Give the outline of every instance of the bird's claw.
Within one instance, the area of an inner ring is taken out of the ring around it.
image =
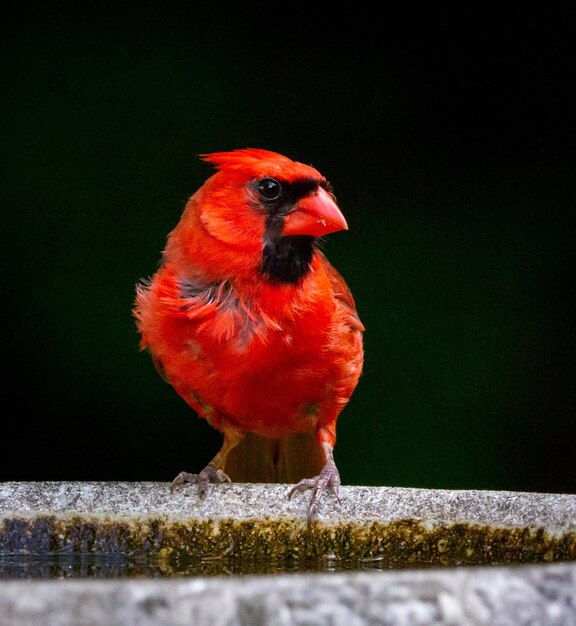
[[[309,529],[317,515],[321,496],[326,491],[330,492],[340,504],[341,502],[339,495],[340,479],[338,469],[333,461],[328,461],[318,476],[308,479],[303,479],[293,486],[288,495],[289,500],[297,492],[302,492],[312,488],[313,491],[308,510],[307,522]]]
[[[185,483],[189,483],[198,484],[201,499],[206,496],[209,484],[217,484],[225,482],[231,483],[231,479],[229,477],[223,470],[214,468],[212,465],[207,465],[198,475],[183,471],[178,474],[171,484],[170,490],[172,491],[179,486]]]

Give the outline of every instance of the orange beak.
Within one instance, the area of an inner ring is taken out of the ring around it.
[[[342,230],[347,230],[348,226],[342,213],[330,195],[323,188],[319,188],[314,194],[306,196],[297,202],[293,211],[286,216],[282,236],[305,235],[317,237]]]

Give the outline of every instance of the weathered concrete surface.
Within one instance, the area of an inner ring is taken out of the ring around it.
[[[321,574],[279,574],[272,576],[249,576],[154,579],[0,581],[0,625],[118,624],[281,625],[296,624],[358,626],[366,624],[443,624],[468,625],[576,624],[576,496],[512,492],[444,491],[374,487],[342,487],[340,506],[331,498],[323,499],[318,524],[309,532],[305,522],[309,493],[287,500],[288,485],[221,485],[213,487],[205,500],[200,500],[194,485],[171,493],[164,483],[0,483],[0,568],[13,557],[89,555],[101,558],[152,555],[165,566],[160,575],[179,573],[170,564],[188,557],[210,562],[279,558],[292,563],[301,559],[351,560],[383,563],[385,567],[423,566],[427,569]],[[475,563],[539,563],[534,565],[441,568],[429,566]]]
[[[196,486],[187,485],[171,493],[166,483],[87,482],[83,483],[61,482],[0,482],[0,519],[13,515],[46,513],[130,516],[139,515],[154,515],[178,519],[287,519],[303,521],[306,517],[309,494],[297,494],[288,501],[289,485],[265,484],[227,484],[212,486],[206,499],[200,500]],[[318,519],[329,524],[354,522],[363,523],[409,519],[484,525],[523,527],[543,527],[564,532],[576,530],[576,495],[464,490],[437,490],[379,487],[341,487],[341,505],[328,496],[323,498]]]
[[[568,626],[576,624],[576,569],[567,563],[539,566],[468,568],[372,573],[262,576],[227,579],[207,578],[160,580],[9,582],[0,584],[0,625],[5,626],[40,625],[127,626],[178,625],[213,626],[360,626],[369,625],[412,626],[416,625],[491,626]]]
[[[74,555],[121,558],[123,563],[153,561],[161,575],[222,572],[265,573],[262,563],[287,562],[290,569],[327,569],[302,563],[332,561],[342,569],[366,569],[365,562],[377,563],[378,568],[555,562],[576,559],[576,496],[544,494],[348,487],[342,489],[342,506],[325,497],[318,523],[308,530],[305,523],[308,493],[291,502],[286,499],[287,485],[217,485],[203,501],[199,498],[196,486],[189,485],[171,494],[164,483],[7,483],[0,485],[0,555],[17,556]],[[118,575],[138,575],[142,568],[135,565]],[[239,570],[238,564],[257,563]],[[214,567],[205,569],[208,560]]]

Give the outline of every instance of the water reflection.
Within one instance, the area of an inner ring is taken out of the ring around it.
[[[19,579],[53,579],[86,578],[102,579],[115,578],[142,578],[194,576],[233,576],[253,574],[277,574],[303,572],[371,571],[395,569],[404,569],[396,564],[380,558],[350,562],[334,559],[327,559],[304,561],[289,560],[279,561],[266,561],[226,558],[182,559],[168,561],[150,558],[143,555],[135,556],[109,555],[53,554],[44,556],[22,555],[0,556],[0,580]]]

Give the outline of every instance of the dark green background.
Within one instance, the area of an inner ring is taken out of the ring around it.
[[[384,8],[380,17],[363,4],[324,10],[299,4],[144,3],[120,10],[114,3],[55,2],[42,9],[26,3],[3,10],[1,59],[2,299],[4,386],[0,472],[1,480],[170,480],[181,470],[198,471],[219,447],[220,435],[196,418],[175,392],[158,377],[148,356],[139,352],[131,309],[136,281],[156,270],[167,232],[175,225],[186,200],[210,174],[210,167],[196,159],[198,153],[250,146],[275,150],[317,167],[331,180],[351,230],[328,237],[324,250],[348,280],[367,330],[365,373],[338,426],[337,461],[345,484],[574,491],[576,462],[574,290],[575,64],[575,14],[571,2],[546,8],[488,9],[451,6]]]

